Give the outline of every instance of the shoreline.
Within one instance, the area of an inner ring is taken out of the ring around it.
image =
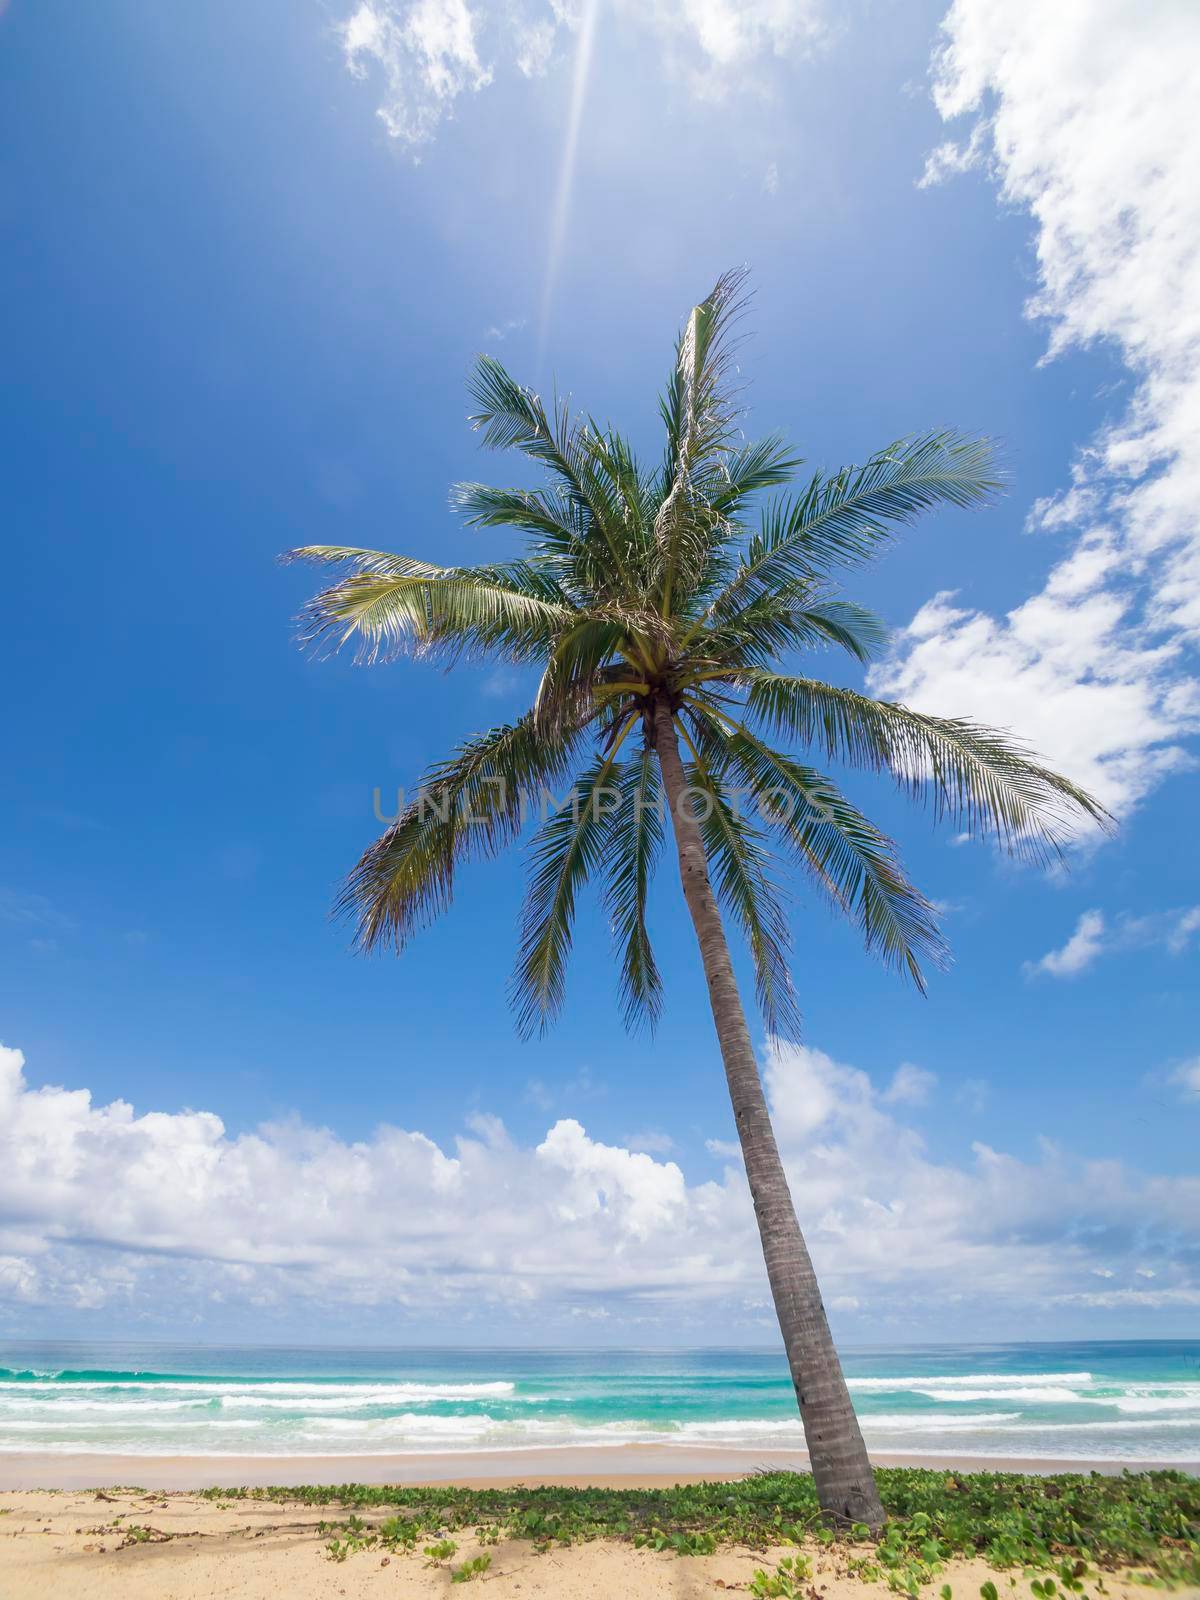
[[[767,1470],[808,1470],[807,1456],[801,1451],[624,1444],[616,1446],[420,1454],[338,1455],[153,1455],[110,1453],[0,1452],[0,1490],[77,1490],[119,1484],[178,1491],[212,1488],[360,1484],[433,1485],[475,1488],[550,1485],[566,1487],[661,1487],[676,1483],[736,1479]],[[882,1467],[922,1467],[945,1471],[1044,1474],[1096,1472],[1105,1475],[1168,1469],[1200,1477],[1200,1460],[1185,1461],[982,1456],[951,1450],[944,1452],[872,1453],[872,1464]]]

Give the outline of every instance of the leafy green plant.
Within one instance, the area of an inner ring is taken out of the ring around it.
[[[449,1539],[442,1539],[424,1547],[424,1553],[431,1563],[435,1565],[450,1560],[457,1551],[458,1547],[457,1543]]]
[[[717,1542],[713,1534],[700,1530],[667,1532],[658,1527],[636,1535],[633,1541],[636,1547],[648,1547],[657,1551],[674,1550],[677,1555],[708,1555],[714,1552]]]
[[[124,1536],[120,1548],[146,1543],[167,1543],[174,1535],[147,1525],[129,1524],[122,1529],[114,1524],[114,1531],[122,1531]]]
[[[490,1568],[492,1559],[489,1554],[484,1553],[476,1556],[466,1561],[456,1568],[451,1569],[451,1580],[454,1584],[470,1581],[480,1576]]]
[[[778,1563],[774,1574],[769,1574],[761,1569],[755,1570],[749,1586],[749,1592],[756,1597],[778,1597],[782,1600],[801,1600],[805,1593],[804,1586],[812,1579],[812,1564],[805,1556],[784,1558]]]
[[[420,1521],[399,1516],[394,1516],[384,1520],[378,1527],[379,1540],[390,1548],[399,1548],[411,1549],[415,1546],[422,1532],[422,1527]]]

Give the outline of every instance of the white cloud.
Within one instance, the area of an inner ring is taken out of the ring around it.
[[[889,1086],[882,1096],[884,1102],[890,1104],[909,1104],[918,1105],[926,1102],[937,1081],[935,1074],[911,1063],[902,1063],[895,1073]]]
[[[1060,1296],[1060,1303],[1095,1309],[1113,1310],[1136,1309],[1160,1310],[1181,1307],[1200,1306],[1200,1289],[1171,1289],[1159,1291],[1123,1289],[1114,1291],[1071,1294]]]
[[[361,79],[376,71],[382,82],[383,97],[377,112],[391,136],[412,148],[427,144],[461,95],[481,90],[493,81],[498,65],[511,65],[527,80],[543,76],[559,56],[559,40],[579,29],[581,8],[556,0],[481,0],[472,7],[463,0],[361,0],[356,10],[338,25],[348,68]],[[641,50],[647,41],[659,52],[664,73],[682,81],[697,95],[714,99],[755,83],[750,69],[767,58],[788,56],[811,48],[822,36],[823,0],[630,0],[618,0],[608,20],[633,33]]]
[[[557,35],[557,17],[526,21],[518,19],[514,22],[514,59],[519,71],[526,77],[540,77],[546,73],[553,53]]]
[[[735,1141],[711,1138],[705,1141],[705,1146],[709,1153],[719,1160],[737,1162],[743,1160],[740,1145]]]
[[[625,1135],[625,1144],[630,1150],[655,1155],[668,1155],[676,1152],[676,1142],[668,1133],[652,1130]]]
[[[1181,1065],[1170,1074],[1169,1082],[1181,1089],[1184,1100],[1200,1101],[1200,1056]]]
[[[1082,914],[1071,937],[1060,949],[1050,951],[1036,961],[1024,963],[1027,976],[1042,973],[1057,977],[1073,977],[1090,967],[1100,956],[1132,949],[1160,946],[1171,956],[1183,955],[1200,926],[1200,906],[1138,916],[1121,913],[1110,924],[1099,910],[1089,910]]]
[[[1200,124],[1194,114],[1194,64],[1200,49],[1200,10],[1188,0],[1065,0],[1053,7],[1013,7],[1002,0],[955,0],[943,23],[945,40],[936,62],[934,98],[944,119],[975,116],[966,140],[933,152],[924,182],[985,163],[1006,202],[1028,209],[1035,223],[1039,289],[1027,309],[1050,324],[1050,356],[1103,339],[1115,344],[1136,382],[1127,410],[1082,450],[1065,493],[1035,506],[1032,521],[1049,530],[1074,529],[1075,544],[1038,593],[1003,617],[953,606],[945,593],[923,608],[875,679],[876,687],[922,708],[971,714],[1014,729],[1120,814],[1186,761],[1180,741],[1200,725],[1200,700],[1185,650],[1200,630],[1200,455],[1193,444],[1200,431],[1200,214],[1194,204],[1194,174],[1200,167]]]
[[[990,1097],[990,1086],[985,1079],[971,1077],[961,1081],[954,1093],[954,1102],[962,1106],[969,1114],[978,1115],[982,1113],[986,1106]]]
[[[496,323],[490,326],[484,331],[483,338],[486,343],[504,342],[511,334],[525,328],[527,319],[524,317],[512,317]]]
[[[1174,915],[1170,920],[1164,936],[1167,949],[1174,955],[1181,954],[1188,946],[1192,935],[1200,930],[1200,905]]]
[[[479,91],[491,81],[493,72],[480,61],[477,43],[477,14],[462,0],[414,0],[399,6],[388,0],[362,0],[357,9],[340,27],[347,66],[356,77],[365,78],[372,66],[382,74],[386,95],[377,112],[390,136],[415,147],[428,142],[461,93]]]
[[[762,181],[763,192],[772,196],[777,193],[779,185],[779,176],[777,163],[771,160],[766,169]]]
[[[259,1313],[339,1315],[386,1305],[390,1316],[486,1315],[492,1326],[602,1309],[624,1319],[677,1321],[681,1302],[757,1322],[765,1289],[752,1212],[741,1167],[731,1160],[718,1181],[689,1183],[679,1163],[593,1139],[575,1118],[560,1117],[532,1147],[515,1143],[495,1115],[477,1115],[449,1150],[417,1132],[386,1125],[355,1142],[292,1120],[232,1137],[212,1112],[137,1113],[122,1101],[97,1106],[85,1090],[28,1087],[19,1051],[0,1049],[0,1307],[115,1308],[142,1320],[160,1307],[204,1323],[238,1303]],[[764,1076],[793,1192],[831,1305],[919,1325],[932,1306],[974,1307],[983,1328],[999,1296],[1017,1311],[1058,1300],[1091,1305],[1096,1272],[1106,1273],[1106,1296],[1154,1294],[1158,1305],[1186,1304],[1199,1288],[1200,1178],[1143,1177],[1114,1162],[1090,1162],[1048,1143],[1034,1163],[975,1143],[959,1163],[933,1161],[917,1131],[898,1122],[866,1074],[813,1049],[779,1045],[767,1052]]]
[[[1074,932],[1062,948],[1048,952],[1036,962],[1025,964],[1029,973],[1040,972],[1059,977],[1077,975],[1094,962],[1104,948],[1105,919],[1099,910],[1089,910],[1081,915]]]

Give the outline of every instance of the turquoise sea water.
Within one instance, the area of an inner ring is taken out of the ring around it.
[[[0,1343],[0,1450],[207,1455],[463,1453],[639,1443],[785,1450],[803,1443],[785,1363],[778,1353],[748,1350],[291,1349]],[[881,1453],[984,1455],[1108,1460],[1200,1462],[1200,1345],[1199,1341],[952,1346],[845,1350],[845,1369],[869,1445]]]

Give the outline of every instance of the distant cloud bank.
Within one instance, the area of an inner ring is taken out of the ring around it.
[[[361,1141],[288,1120],[234,1138],[211,1111],[137,1113],[125,1102],[96,1106],[86,1090],[28,1085],[20,1051],[0,1048],[0,1329],[26,1327],[33,1307],[52,1310],[67,1328],[100,1316],[127,1326],[224,1329],[231,1315],[294,1328],[314,1317],[340,1318],[347,1328],[384,1310],[397,1328],[426,1315],[525,1333],[599,1311],[617,1328],[732,1326],[762,1337],[770,1325],[753,1214],[734,1146],[712,1139],[717,1174],[690,1180],[661,1135],[630,1137],[632,1148],[596,1141],[574,1117],[560,1115],[537,1145],[516,1144],[496,1115],[475,1115],[449,1150],[421,1133],[383,1124]],[[1014,1313],[1074,1306],[1155,1309],[1200,1305],[1200,1178],[1149,1176],[1047,1141],[1034,1162],[965,1139],[962,1160],[933,1159],[910,1117],[938,1091],[934,1075],[907,1063],[881,1091],[866,1074],[811,1048],[774,1045],[765,1056],[765,1079],[794,1194],[831,1304],[875,1327],[991,1329],[997,1304]]]

